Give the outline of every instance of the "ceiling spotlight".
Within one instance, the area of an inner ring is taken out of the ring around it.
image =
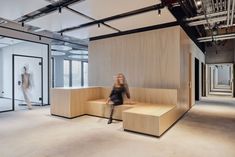
[[[202,5],[202,1],[201,0],[197,0],[196,2],[196,6],[199,7],[203,6]]]
[[[161,16],[161,9],[158,9],[158,16]]]
[[[100,23],[98,23],[98,28],[100,28]]]
[[[52,50],[51,52],[52,56],[63,56],[67,54],[64,52],[56,51]]]
[[[63,8],[59,7],[59,13],[62,13],[62,9]]]

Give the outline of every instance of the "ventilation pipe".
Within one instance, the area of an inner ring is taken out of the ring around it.
[[[229,26],[230,18],[230,4],[231,0],[228,0],[227,13],[227,28]]]
[[[234,12],[235,3],[235,0],[233,0],[231,14],[231,21],[230,26],[234,25],[233,24]]]

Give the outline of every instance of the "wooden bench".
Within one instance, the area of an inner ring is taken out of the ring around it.
[[[86,110],[86,114],[91,115],[102,117],[109,118],[110,114],[110,109],[111,111],[110,105],[109,105],[105,103],[105,99],[100,99],[96,100],[88,101],[85,106]],[[115,108],[114,115],[113,113],[113,118],[117,120],[122,120],[122,112],[128,109],[135,107],[137,105],[127,104],[122,104],[124,105],[116,106]]]
[[[123,126],[125,130],[128,130],[146,134],[157,136],[159,136],[167,130],[176,120],[175,118],[176,112],[175,107],[176,109],[176,105],[159,105],[156,104],[152,105],[138,106],[131,109],[125,110],[122,117],[123,119]]]
[[[152,135],[159,136],[171,126],[182,114],[177,107],[178,96],[177,93],[177,89],[163,89],[141,88],[130,88],[131,99],[137,103],[133,104],[126,104],[115,107],[113,118],[119,120],[123,120],[123,126],[125,130],[133,131]],[[84,115],[90,115],[108,118],[110,113],[110,105],[105,104],[105,99],[110,95],[111,88],[101,87],[91,87],[87,88],[56,88],[51,90],[52,99],[51,100],[51,114],[64,117],[71,118]]]

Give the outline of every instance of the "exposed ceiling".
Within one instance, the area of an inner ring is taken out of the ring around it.
[[[235,38],[234,19],[235,4],[235,0],[181,0],[177,1],[174,2],[177,2],[173,5],[171,5],[171,9],[170,9],[173,13],[174,11],[176,12],[180,10],[174,9],[175,8],[180,8],[183,13],[182,15],[178,14],[180,18],[183,18],[182,22],[187,26],[197,30],[198,34],[198,39],[196,39],[200,42],[209,42],[215,44],[219,41]]]
[[[79,39],[88,39],[94,37],[116,33],[151,26],[172,22],[176,21],[175,17],[169,12],[168,8],[162,6],[160,0],[111,0],[39,0],[35,1],[23,0],[9,0],[0,4],[0,17],[24,24],[30,25],[59,34],[73,37]],[[161,16],[159,16],[159,11],[161,8]]]

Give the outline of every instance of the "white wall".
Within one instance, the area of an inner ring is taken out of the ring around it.
[[[218,84],[229,85],[229,82],[231,79],[230,73],[231,75],[230,70],[230,66],[223,66],[223,69],[222,67],[218,67],[218,76],[217,74],[218,80]]]
[[[2,97],[2,93],[3,83],[3,63],[1,50],[0,48],[0,97]]]
[[[4,80],[3,86],[3,90],[4,92],[3,97],[6,97],[11,98],[12,96],[12,55],[14,54],[27,55],[32,56],[43,57],[43,93],[44,103],[48,103],[48,65],[47,67],[48,59],[48,46],[46,45],[36,43],[28,42],[21,42],[23,43],[16,44],[8,47],[2,48],[3,68],[3,82]]]

